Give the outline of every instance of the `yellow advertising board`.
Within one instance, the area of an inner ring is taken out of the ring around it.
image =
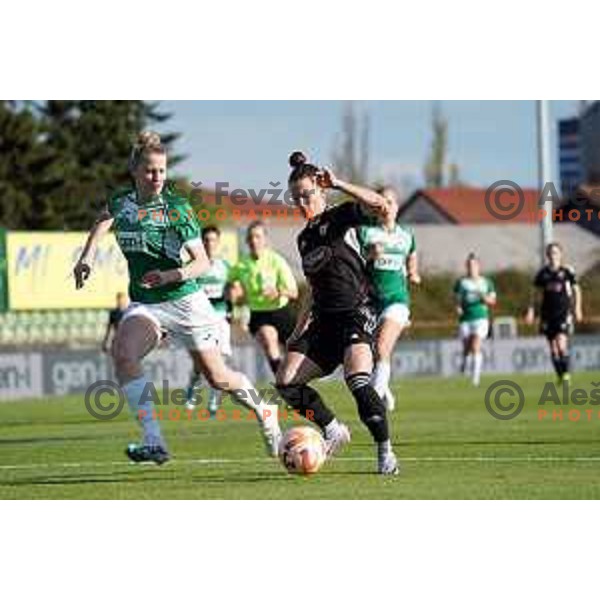
[[[84,232],[9,232],[6,236],[6,243],[9,310],[77,309],[88,308],[100,309],[114,307],[116,292],[128,290],[128,272],[126,262],[112,234],[106,236],[99,246],[95,258],[91,275],[83,289],[76,291],[72,270],[88,235]],[[237,236],[232,232],[223,232],[222,238],[223,256],[233,263],[237,260]]]

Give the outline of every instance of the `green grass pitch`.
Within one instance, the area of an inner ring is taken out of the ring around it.
[[[400,476],[386,479],[374,474],[375,462],[371,440],[357,418],[354,402],[341,383],[323,383],[318,386],[326,399],[352,428],[353,442],[309,479],[286,474],[277,461],[266,457],[254,422],[183,420],[164,424],[173,460],[163,466],[129,464],[123,452],[127,442],[138,440],[138,428],[125,411],[114,421],[95,421],[86,411],[81,396],[41,400],[0,403],[0,498],[171,499],[322,499],[567,498],[600,498],[600,406],[545,406],[549,410],[563,408],[564,420],[538,419],[538,400],[547,376],[520,375],[513,377],[525,390],[525,409],[519,417],[509,421],[494,420],[484,407],[485,389],[499,377],[485,377],[477,390],[464,379],[414,379],[399,381],[394,388],[400,402],[391,419],[394,444],[403,468]],[[600,373],[577,373],[572,384],[590,391],[594,381],[600,381]],[[567,418],[569,409],[580,409],[582,418],[575,423]],[[585,409],[592,409],[590,421]],[[225,407],[233,408],[228,400]]]

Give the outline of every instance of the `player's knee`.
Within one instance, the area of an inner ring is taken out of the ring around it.
[[[294,374],[288,369],[287,369],[285,364],[281,364],[276,374],[276,378],[275,387],[284,386],[282,387],[293,386]]]
[[[139,377],[142,371],[141,362],[135,357],[124,351],[115,350],[114,357],[115,370],[117,378],[120,382],[127,381]]]

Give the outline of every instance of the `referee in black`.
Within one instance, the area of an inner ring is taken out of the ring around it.
[[[534,280],[535,298],[527,313],[526,321],[530,324],[534,323],[537,308],[540,320],[540,332],[548,339],[552,362],[560,383],[570,380],[569,338],[573,331],[573,322],[582,322],[581,293],[574,270],[570,267],[563,264],[563,252],[560,244],[554,242],[547,245],[546,250],[547,263],[537,274]]]

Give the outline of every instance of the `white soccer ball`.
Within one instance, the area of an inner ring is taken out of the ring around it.
[[[290,428],[284,435],[281,441],[279,451],[279,456],[284,466],[289,473],[301,475],[308,475],[316,473],[321,467],[325,461],[326,457],[326,447],[324,439],[318,431],[312,427],[306,426]]]

